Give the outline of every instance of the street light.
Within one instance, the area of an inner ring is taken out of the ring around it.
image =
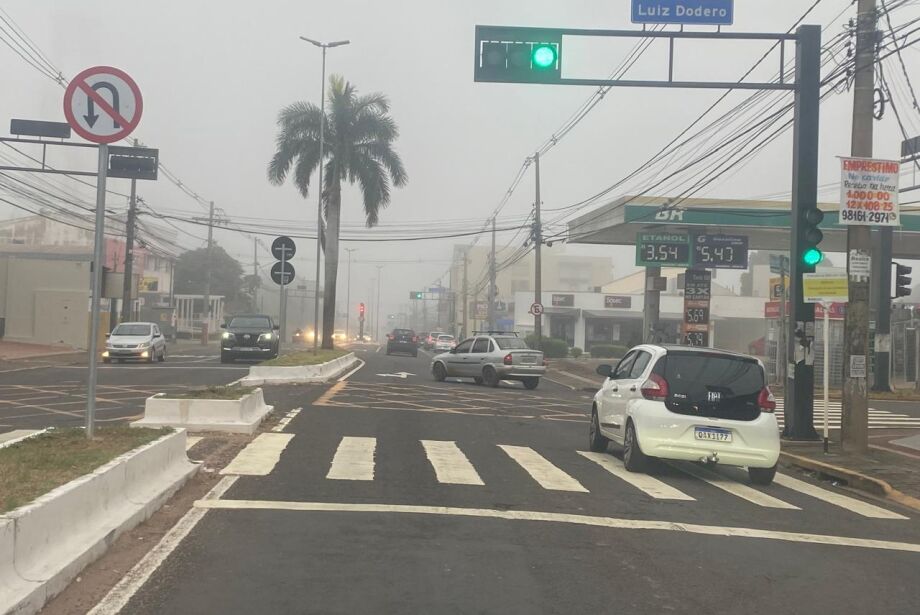
[[[324,145],[325,107],[325,81],[326,49],[347,45],[351,41],[343,40],[323,43],[300,35],[302,40],[322,49],[321,95],[320,106],[322,115],[320,129],[318,181],[318,202],[315,283],[314,300],[314,328],[313,351],[315,355],[318,350],[319,328],[319,290],[321,247],[320,234],[323,228],[323,216],[322,212]]]

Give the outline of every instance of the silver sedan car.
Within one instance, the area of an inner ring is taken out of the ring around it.
[[[150,322],[127,322],[117,325],[109,335],[102,356],[104,363],[119,362],[130,359],[151,362],[155,360],[162,362],[166,360],[166,346],[165,337],[157,324]]]
[[[465,340],[448,352],[436,355],[432,360],[431,369],[435,380],[442,381],[449,377],[471,378],[478,384],[484,384],[496,388],[502,380],[514,380],[522,382],[527,389],[535,389],[546,370],[543,353],[529,348],[524,341],[513,334],[483,333],[476,333],[476,336]]]

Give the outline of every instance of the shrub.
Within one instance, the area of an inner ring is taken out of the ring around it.
[[[596,344],[591,347],[590,351],[592,358],[621,358],[628,352],[627,348],[623,346],[600,344]]]
[[[535,336],[531,335],[524,339],[529,347],[536,350],[541,350],[546,358],[566,358],[569,354],[569,348],[566,341],[554,338],[543,337],[539,342]]]
[[[570,349],[570,354],[574,359],[578,359],[583,353],[582,349],[578,347],[574,347]]]

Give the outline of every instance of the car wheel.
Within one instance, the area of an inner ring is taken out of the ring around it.
[[[478,385],[482,385],[483,383],[484,382],[482,377],[478,377],[478,376],[473,378],[475,384]]]
[[[487,386],[494,388],[498,387],[500,382],[500,378],[494,368],[488,365],[483,371],[483,380]]]
[[[161,362],[161,363],[166,361],[166,348],[164,347],[159,355],[159,362]]]
[[[444,382],[447,376],[445,367],[440,363],[436,363],[433,368],[432,371],[435,380],[439,382]]]
[[[624,450],[623,457],[624,465],[629,472],[645,472],[649,464],[649,457],[645,455],[642,451],[638,441],[634,425],[631,420],[627,424],[624,442]]]
[[[534,390],[538,387],[539,383],[539,378],[535,377],[529,377],[531,378],[526,378],[522,380],[524,387],[529,390]]]
[[[749,477],[752,483],[756,485],[765,486],[769,485],[773,482],[777,468],[776,464],[772,467],[768,468],[761,468],[749,467],[748,470]]]
[[[155,350],[149,354],[146,361],[148,363],[153,363],[155,359],[157,354]]]
[[[607,450],[609,443],[609,439],[602,435],[600,429],[598,416],[596,408],[593,408],[589,429],[589,449],[594,452],[604,452]]]

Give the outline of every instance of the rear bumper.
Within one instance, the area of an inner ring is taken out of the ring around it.
[[[544,375],[546,371],[546,367],[541,365],[528,366],[522,365],[507,365],[502,364],[493,366],[500,377],[504,379],[509,378],[540,377]]]
[[[418,345],[413,343],[392,342],[388,342],[387,347],[387,352],[404,352],[415,353],[418,349]]]
[[[680,415],[669,411],[659,402],[639,402],[642,410],[629,412],[635,425],[640,447],[645,454],[666,459],[693,461],[715,458],[718,463],[735,466],[762,467],[773,467],[777,462],[780,450],[779,431],[775,415],[764,412],[754,421],[742,421]],[[695,427],[707,427],[729,430],[732,435],[732,442],[721,442],[695,439]]]

